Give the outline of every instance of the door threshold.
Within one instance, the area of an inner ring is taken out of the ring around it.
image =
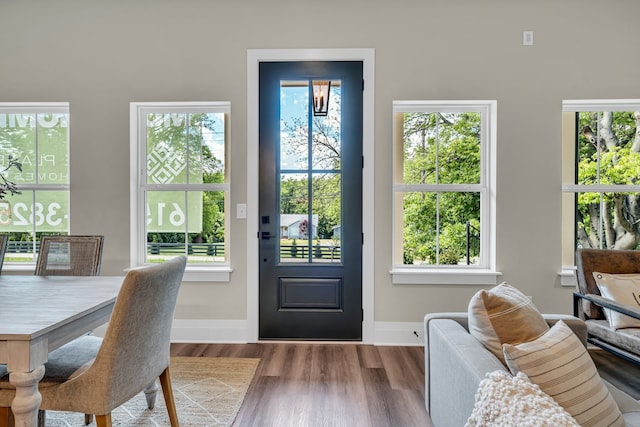
[[[267,339],[259,339],[256,343],[263,344],[273,343],[276,344],[337,344],[363,344],[363,341],[353,341],[345,340],[341,341],[339,340],[335,341],[327,340],[306,340],[294,339],[290,340],[284,339],[273,339],[275,340]]]

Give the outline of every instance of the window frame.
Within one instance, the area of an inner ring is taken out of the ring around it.
[[[32,191],[35,197],[35,192],[50,191],[62,191],[66,192],[67,198],[67,203],[69,210],[67,219],[68,223],[67,235],[71,229],[71,217],[70,213],[71,205],[70,178],[70,163],[71,129],[70,106],[70,102],[0,102],[0,114],[14,114],[18,113],[33,114],[46,114],[50,113],[61,114],[66,114],[68,126],[67,133],[67,175],[69,178],[67,184],[18,184],[18,191]],[[34,271],[37,259],[37,253],[34,252],[34,258],[32,262],[11,262],[5,259],[3,269],[7,271]],[[32,230],[35,234],[38,229],[36,225],[32,223]],[[39,150],[38,140],[36,136],[36,154]]]
[[[226,192],[225,209],[225,229],[226,261],[209,265],[198,264],[194,265],[187,264],[183,280],[188,281],[229,282],[232,270],[230,265],[231,253],[231,245],[229,240],[231,224],[230,203],[231,194],[230,171],[230,126],[231,106],[229,101],[219,101],[205,102],[130,102],[130,207],[131,211],[130,230],[130,267],[134,267],[148,264],[144,262],[147,249],[145,191],[158,190],[162,185],[146,184],[146,113],[194,113],[211,112],[224,113],[226,117],[225,124],[225,182],[220,184],[195,184],[173,185],[170,190],[185,191],[187,187],[191,190],[222,191]]]
[[[625,192],[629,191],[640,192],[640,185],[596,184],[592,185],[576,184],[577,175],[575,113],[582,112],[619,112],[640,111],[640,99],[568,99],[562,101],[562,184],[561,188],[562,198],[562,216],[561,269],[560,274],[562,286],[573,287],[577,286],[575,259],[575,232],[576,228],[575,205],[575,194],[582,192],[594,192],[598,193],[613,192]],[[566,206],[570,204],[570,209]]]
[[[393,101],[392,113],[393,117],[393,176],[392,181],[393,215],[392,232],[393,236],[392,253],[392,268],[390,272],[393,284],[453,284],[476,285],[494,285],[501,274],[496,269],[496,160],[497,138],[497,100],[417,100],[415,101]],[[408,191],[435,191],[440,188],[446,191],[447,187],[470,191],[479,192],[480,198],[481,244],[482,261],[480,265],[459,266],[433,265],[405,265],[396,263],[396,253],[403,237],[397,235],[398,221],[402,221],[402,206],[397,205],[397,193]],[[418,112],[430,113],[443,111],[450,112],[476,112],[481,114],[481,178],[479,184],[463,184],[459,185],[439,184],[409,185],[397,182],[398,168],[403,161],[402,140],[402,129],[398,130],[397,113]]]

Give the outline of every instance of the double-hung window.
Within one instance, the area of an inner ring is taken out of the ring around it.
[[[185,280],[227,281],[229,277],[229,165],[228,149],[230,104],[226,102],[185,102],[181,103],[131,103],[131,183],[131,219],[131,262],[133,266],[159,262],[180,254],[189,257]]]
[[[640,250],[640,100],[564,100],[563,105],[562,137],[563,145],[563,175],[562,262],[567,286],[572,284],[575,249],[586,248]]]
[[[495,270],[495,189],[496,101],[394,101],[393,106],[393,201],[394,205],[393,232],[393,283],[434,284],[458,283],[495,284],[497,274]]]
[[[1,184],[14,183],[19,193],[6,192],[0,202],[0,232],[9,234],[9,242],[4,264],[5,268],[33,267],[36,258],[40,237],[44,234],[69,234],[69,103],[0,103],[0,172],[2,176]]]

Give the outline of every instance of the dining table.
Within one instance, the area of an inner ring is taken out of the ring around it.
[[[42,399],[37,387],[44,374],[48,353],[108,322],[124,277],[118,276],[48,276],[0,275],[0,364],[5,364],[9,375],[9,381],[17,390],[12,406],[16,427],[37,427],[38,410]]]

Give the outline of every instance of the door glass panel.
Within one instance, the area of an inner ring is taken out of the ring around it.
[[[280,170],[308,170],[309,132],[309,81],[281,81],[280,95]]]
[[[301,173],[284,173],[280,175],[280,212],[278,238],[280,249],[279,253],[281,262],[307,262],[308,258],[308,234],[309,230],[308,211],[309,204],[308,175]]]
[[[312,144],[313,168],[323,170],[337,170],[341,168],[341,106],[341,84],[340,80],[331,80],[329,111],[327,116],[314,116],[312,123]]]
[[[280,206],[279,227],[277,243],[280,262],[315,263],[330,263],[341,262],[340,240],[341,212],[341,102],[341,84],[339,80],[332,81],[328,116],[314,116],[310,104],[311,80],[297,81],[280,81],[280,126],[279,173]],[[311,195],[309,186],[311,180]]]
[[[319,263],[332,263],[341,262],[341,249],[340,245],[341,219],[342,214],[341,207],[341,194],[342,190],[340,173],[313,173],[312,195],[313,217],[315,229],[313,235],[315,240],[312,243],[312,262]]]

